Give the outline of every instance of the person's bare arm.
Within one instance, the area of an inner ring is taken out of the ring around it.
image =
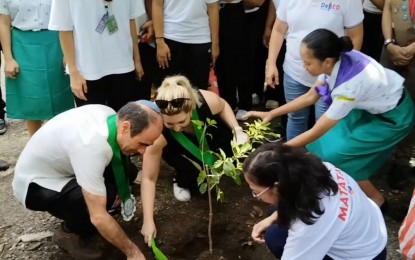
[[[211,50],[212,68],[215,64],[216,60],[219,55],[219,6],[217,2],[206,5],[208,8],[209,23],[211,35]]]
[[[164,15],[163,8],[164,0],[153,0],[152,8],[152,12],[153,24],[155,36],[157,52],[157,60],[159,67],[163,68],[168,68],[169,64],[169,60],[171,59],[171,55],[170,50],[164,39]]]
[[[212,114],[214,115],[218,115],[222,120],[230,129],[234,129],[238,127],[239,127],[239,125],[236,119],[232,109],[228,103],[222,98],[221,98],[215,94],[213,92],[204,90],[200,90],[200,91],[207,103]]]
[[[350,37],[353,44],[353,48],[356,50],[360,50],[363,42],[363,23],[362,23],[357,26],[352,28],[349,28],[345,30],[347,35],[348,36]]]
[[[286,34],[288,30],[288,24],[282,22],[276,19],[273,27],[269,44],[268,52],[268,56],[266,70],[266,75],[265,80],[268,86],[274,87],[279,84],[279,74],[278,70],[276,66],[276,61],[277,59]]]
[[[276,8],[273,2],[274,1],[269,1],[269,5],[268,9],[267,18],[265,23],[265,27],[263,35],[263,43],[268,49],[273,26],[276,18]]]
[[[306,145],[318,139],[337,124],[338,120],[335,120],[329,119],[324,113],[321,117],[311,129],[305,132],[285,143],[287,145],[295,147],[301,147]]]
[[[87,100],[85,94],[88,90],[85,78],[80,73],[76,65],[75,54],[73,31],[59,31],[59,35],[61,46],[65,60],[66,64],[67,64],[70,76],[70,84],[72,91],[76,97],[83,100]]]
[[[390,58],[395,65],[399,65],[403,66],[409,64],[413,58],[414,54],[411,50],[411,47],[407,48],[404,48],[394,43],[391,43],[386,46],[386,50]],[[382,29],[383,35],[385,39],[393,39],[392,16],[391,4],[389,0],[387,0],[384,6],[382,18]]]
[[[302,109],[310,106],[314,104],[319,100],[320,96],[314,88],[311,88],[308,92],[288,103],[280,107],[274,109],[268,112],[250,111],[244,116],[248,118],[251,117],[256,117],[261,118],[261,121],[268,122],[275,117],[298,111]]]
[[[143,209],[143,223],[141,233],[143,236],[145,241],[150,248],[152,238],[155,237],[157,232],[154,220],[154,206],[156,189],[156,185],[160,169],[160,165],[162,154],[163,149],[167,144],[166,140],[162,134],[154,143],[153,145],[149,146],[143,156],[142,178],[141,183],[141,197]]]
[[[122,229],[112,216],[107,212],[106,207],[106,197],[94,195],[84,190],[82,190],[84,198],[86,202],[89,211],[91,222],[97,229],[100,234],[108,241],[123,252],[126,255],[127,259],[146,259],[142,253],[136,244],[130,240]]]
[[[383,10],[385,2],[385,0],[370,0],[379,10]]]
[[[135,19],[130,19],[130,34],[132,39],[133,49],[133,58],[135,67],[136,75],[139,80],[143,77],[144,73],[141,62],[140,57],[140,55],[138,45],[138,41],[137,30],[136,26]]]
[[[2,50],[4,55],[5,61],[5,77],[15,79],[17,74],[19,73],[19,66],[15,60],[12,53],[11,38],[11,17],[8,15],[4,15],[0,14],[0,41],[2,46]]]

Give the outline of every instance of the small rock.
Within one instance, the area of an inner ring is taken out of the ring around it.
[[[264,215],[263,211],[260,207],[256,206],[253,206],[253,208],[255,212],[258,217],[262,217]]]
[[[1,254],[4,248],[4,244],[0,244],[0,252]]]
[[[48,237],[52,237],[53,235],[53,233],[49,231],[45,231],[45,232],[36,233],[32,234],[28,234],[22,235],[18,238],[19,241],[28,242],[35,241],[39,241],[43,239]]]
[[[34,243],[28,247],[29,252],[30,251],[36,250],[43,244],[39,242],[35,242],[37,243]]]
[[[251,226],[255,225],[255,221],[250,219],[245,222],[247,225]]]

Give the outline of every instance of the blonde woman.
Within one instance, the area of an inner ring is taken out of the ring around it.
[[[200,153],[197,132],[191,120],[204,121],[208,118],[217,120],[217,127],[209,127],[204,139],[211,150],[216,151],[220,148],[228,154],[232,153],[230,143],[233,137],[240,143],[246,142],[248,138],[239,125],[232,110],[227,102],[212,92],[193,89],[188,79],[182,75],[165,78],[160,87],[155,102],[159,106],[164,122],[164,128],[162,134],[152,146],[148,147],[143,158],[141,193],[144,217],[142,231],[145,240],[150,246],[152,237],[156,236],[156,229],[153,216],[154,208],[155,189],[160,167],[161,157],[176,170],[175,182],[173,188],[175,197],[180,201],[189,201],[191,197],[191,191],[198,191],[197,179],[199,172],[185,156],[200,163]],[[192,152],[191,146],[197,150]]]

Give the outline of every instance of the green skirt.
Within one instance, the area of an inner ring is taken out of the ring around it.
[[[312,153],[318,156],[323,160],[331,163],[351,176],[357,181],[362,181],[367,180],[373,175],[378,172],[387,159],[393,147],[410,133],[414,125],[415,119],[415,108],[409,93],[405,90],[405,96],[400,104],[392,110],[382,114],[372,114],[363,110],[353,110],[344,118],[339,121],[334,128],[330,130],[316,141],[307,145],[307,149]]]
[[[43,30],[41,31],[23,31],[13,28],[11,34],[11,39],[12,51],[14,58],[19,66],[19,72],[16,76],[16,79],[6,79],[6,98],[7,118],[31,120],[47,120],[62,112],[74,107],[74,99],[70,88],[69,77],[64,73],[63,62],[63,56],[59,41],[58,33],[54,31]]]

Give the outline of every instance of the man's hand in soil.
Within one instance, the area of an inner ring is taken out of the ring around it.
[[[144,222],[143,223],[141,233],[143,235],[145,243],[147,243],[147,244],[150,248],[151,246],[152,239],[156,237],[156,233],[157,233],[156,227],[154,221],[146,221]]]
[[[126,255],[127,259],[146,259],[142,253],[136,244],[130,240],[120,226],[111,215],[107,212],[106,207],[107,198],[103,196],[94,195],[84,190],[83,189],[83,194],[87,205],[90,216],[91,221],[93,225],[97,228],[98,232],[108,241],[123,252]]]

